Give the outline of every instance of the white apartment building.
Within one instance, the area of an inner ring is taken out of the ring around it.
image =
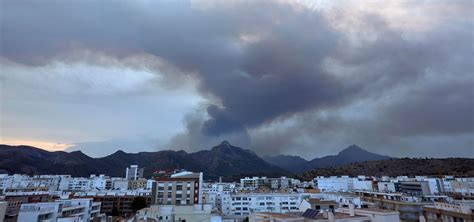
[[[220,216],[212,214],[212,206],[210,205],[194,204],[196,205],[153,205],[147,208],[142,209],[138,211],[134,219],[136,220],[143,221],[151,220],[161,222],[189,221],[192,222],[197,221],[220,222],[222,221]]]
[[[0,190],[3,190],[7,188],[11,188],[13,184],[13,177],[8,175],[9,174],[0,174]]]
[[[231,193],[235,190],[235,186],[232,185],[234,184],[216,183],[218,184],[213,184],[205,188],[203,188],[203,204],[209,204],[213,206],[215,210],[223,214],[224,215],[230,215],[233,213],[231,212],[232,206]]]
[[[315,186],[322,192],[345,192],[353,190],[353,185],[352,181],[354,180],[348,176],[342,176],[340,177],[334,176],[330,177],[318,177],[314,179]]]
[[[352,184],[353,190],[360,190],[369,191],[373,191],[374,189],[373,181],[371,180],[363,180],[354,178],[352,181]]]
[[[99,175],[91,175],[90,178],[92,181],[92,189],[101,190],[105,190],[111,182],[110,178],[104,175],[105,174],[101,174]]]
[[[113,178],[111,179],[112,183],[112,189],[115,190],[128,190],[128,184],[129,184],[127,179],[123,178]]]
[[[339,203],[340,206],[348,206],[352,204],[359,208],[364,204],[360,197],[354,194],[350,193],[344,193],[336,192],[334,193],[324,193],[320,195],[320,199],[327,200],[331,200],[336,202]]]
[[[72,180],[72,177],[69,175],[62,175],[64,176],[60,176],[60,179],[58,189],[59,190],[63,191],[64,190],[68,190],[70,181]]]
[[[78,177],[73,177],[75,178],[71,178],[68,182],[68,186],[67,190],[82,191],[89,190],[92,188],[93,182],[93,181],[88,178]]]
[[[295,179],[284,177],[277,178],[257,177],[246,177],[240,179],[240,188],[246,190],[253,190],[264,187],[272,189],[281,189],[290,188],[294,186],[296,184],[300,184],[300,181]]]
[[[258,188],[263,186],[265,178],[266,180],[267,178],[265,177],[246,177],[240,179],[240,188],[242,189],[249,190],[253,190],[258,189]]]
[[[423,215],[420,216],[420,221],[434,222],[439,221],[474,221],[474,200],[462,200],[455,202],[451,203],[439,202],[435,202],[434,205],[428,205],[423,207]]]
[[[394,182],[390,182],[385,181],[381,182],[378,182],[377,185],[378,189],[376,189],[380,192],[384,192],[388,193],[392,192],[396,192],[395,185],[395,183]]]
[[[104,216],[100,214],[100,203],[93,202],[92,199],[72,199],[70,200],[59,200],[55,202],[47,202],[27,204],[22,204],[19,213],[18,217],[18,221],[63,221],[84,222],[88,222],[95,218],[101,218]]]
[[[240,193],[236,194],[231,194],[231,208],[230,212],[234,215],[248,215],[252,212],[275,212],[280,213],[297,212],[301,211],[300,206],[303,200],[302,195],[298,194],[274,193]]]
[[[143,178],[144,169],[143,168],[139,168],[138,165],[131,165],[131,166],[126,168],[125,178],[128,180],[136,180],[142,178]]]
[[[399,222],[400,220],[399,215],[401,214],[397,211],[388,210],[376,208],[362,208],[364,209],[357,208],[353,208],[353,206],[348,207],[350,208],[341,208],[337,209],[337,212],[347,214],[351,217],[356,216],[364,216],[370,218],[370,222]]]
[[[375,190],[374,183],[373,179],[369,177],[361,176],[356,177],[358,178],[352,178],[348,176],[342,176],[338,177],[336,176],[328,177],[324,177],[315,177],[314,181],[316,188],[323,192],[345,192],[357,190],[360,191],[371,191]]]

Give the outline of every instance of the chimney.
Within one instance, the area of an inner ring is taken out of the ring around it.
[[[356,216],[355,215],[354,208],[354,204],[349,204],[349,215],[352,217]]]

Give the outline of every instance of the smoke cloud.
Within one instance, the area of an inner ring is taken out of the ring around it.
[[[372,4],[364,7],[341,2],[325,6],[309,5],[280,1],[205,2],[148,2],[44,1],[40,2],[2,1],[2,39],[1,56],[6,60],[28,66],[44,66],[56,61],[100,63],[100,61],[88,59],[84,51],[112,58],[133,69],[148,69],[163,76],[162,86],[171,83],[176,89],[183,78],[190,79],[196,83],[199,94],[207,100],[204,104],[188,114],[185,120],[186,130],[170,140],[167,147],[193,150],[207,148],[225,139],[239,145],[251,148],[261,154],[291,153],[308,154],[312,156],[330,154],[332,150],[354,143],[392,155],[402,155],[417,147],[433,146],[432,142],[442,137],[462,140],[452,144],[460,154],[473,155],[472,135],[474,131],[472,76],[473,66],[473,5],[471,1],[460,1],[447,5],[438,2],[421,4],[417,2],[382,5]],[[406,19],[412,14],[421,15],[416,22]],[[102,63],[106,67],[117,64]],[[413,141],[404,143],[396,141]]]

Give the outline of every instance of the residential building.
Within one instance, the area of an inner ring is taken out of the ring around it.
[[[133,216],[134,214],[132,207],[133,200],[138,197],[144,197],[146,202],[147,207],[151,205],[151,195],[146,196],[130,195],[101,195],[99,196],[85,196],[88,198],[92,198],[94,202],[101,202],[101,213],[108,215],[112,215],[114,212],[121,216],[128,217]]]
[[[128,183],[128,190],[143,190],[147,189],[148,185],[148,180],[143,178],[135,180],[129,180]]]
[[[4,196],[2,201],[8,202],[7,203],[7,204],[5,216],[4,221],[7,222],[16,222],[17,220],[19,211],[22,204],[33,203],[52,201],[52,197],[46,193],[44,192],[30,192],[28,193],[22,193],[8,194]]]
[[[207,221],[211,222],[217,221],[221,221],[221,217],[217,215],[212,215],[212,206],[210,205],[194,204],[196,205],[153,205],[150,207],[139,210],[135,218],[137,220],[167,222],[173,222],[178,221],[182,222],[184,221],[188,222],[197,221]]]
[[[126,168],[126,172],[125,177],[127,180],[137,180],[143,178],[144,169],[143,168],[139,168],[138,165],[131,165],[131,166]]]
[[[240,187],[245,190],[255,190],[261,188],[266,188],[275,190],[278,189],[292,188],[296,184],[300,184],[299,180],[296,180],[291,178],[283,177],[278,178],[256,177],[246,177],[240,179]]]
[[[128,190],[129,188],[129,180],[122,178],[112,178],[112,189],[115,190]]]
[[[93,202],[92,199],[73,199],[69,200],[58,200],[54,202],[45,202],[28,204],[24,204],[21,206],[18,218],[18,221],[67,221],[84,222],[88,222],[94,219],[100,219],[104,217],[104,215],[100,214],[100,203]]]
[[[429,182],[427,181],[402,181],[401,183],[400,181],[400,186],[401,192],[407,194],[417,196],[429,195],[432,194],[430,189]]]
[[[423,211],[423,207],[427,205],[432,205],[432,202],[427,201],[423,201],[423,197],[419,197],[405,196],[400,193],[387,193],[375,192],[361,191],[355,193],[362,197],[361,198],[364,202],[370,203],[379,208],[391,210],[399,212],[401,221],[418,221],[420,216]]]
[[[173,174],[169,176],[163,176],[156,179],[156,186],[152,189],[153,203],[161,205],[185,205],[202,204],[202,195],[203,173],[196,173],[185,171],[182,172]]]
[[[343,213],[334,212],[328,211],[320,212],[310,209],[306,211],[301,215],[299,215],[269,212],[256,212],[251,214],[249,218],[249,222],[364,222],[371,221],[369,217],[355,215],[351,216],[347,214]]]
[[[380,192],[385,192],[387,193],[392,192],[396,192],[395,185],[395,183],[390,181],[381,181],[377,183],[379,193]]]
[[[336,212],[347,214],[349,214],[349,216],[364,216],[370,218],[370,222],[399,222],[400,220],[400,216],[398,211],[389,210],[377,208],[356,208],[355,209],[353,205],[351,205],[347,208],[339,208]]]
[[[351,178],[347,176],[335,177],[337,176],[334,176],[330,177],[318,177],[314,179],[315,186],[322,192],[345,192],[353,190],[353,186]]]
[[[307,201],[310,203],[311,207],[311,209],[319,211],[322,210],[328,210],[333,211],[338,208],[339,208],[339,204],[335,201],[331,200],[324,200],[312,198]]]
[[[461,221],[459,222],[470,221],[470,222],[474,221],[474,201],[467,201],[463,200],[456,203],[451,203],[435,202],[434,205],[426,206],[423,207],[423,214],[424,215],[420,216],[420,221],[432,222],[445,221],[455,221],[453,222]]]
[[[300,207],[303,200],[303,196],[299,194],[277,193],[237,193],[235,194],[231,194],[231,208],[230,212],[234,215],[248,215],[252,212],[275,212],[282,213],[293,212],[297,212],[301,211]]]

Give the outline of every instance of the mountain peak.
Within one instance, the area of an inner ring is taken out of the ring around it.
[[[235,149],[239,149],[240,148],[231,145],[228,141],[225,140],[223,141],[218,145],[213,147],[212,150],[216,150],[227,151],[227,152],[231,151]]]
[[[356,153],[367,153],[368,151],[362,148],[355,144],[352,145],[342,150],[337,154],[339,155],[343,154]]]
[[[119,155],[128,154],[126,153],[122,150],[118,150],[112,154],[110,155]]]
[[[225,140],[218,145],[213,147],[211,150],[212,151],[220,153],[232,154],[243,153],[249,153],[253,155],[256,155],[253,151],[239,147],[231,145],[228,141]]]
[[[226,140],[222,141],[219,145],[220,146],[224,146],[228,147],[233,146]]]

